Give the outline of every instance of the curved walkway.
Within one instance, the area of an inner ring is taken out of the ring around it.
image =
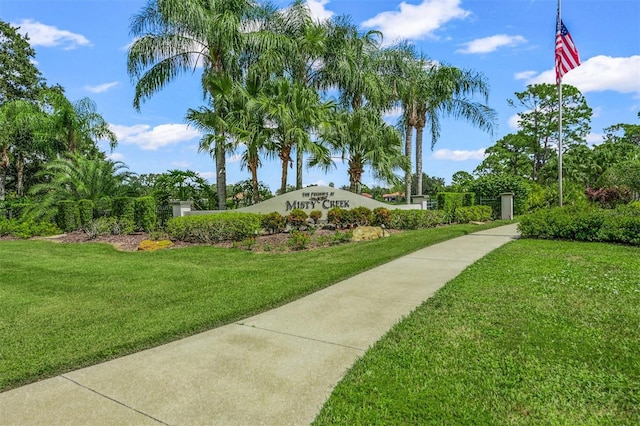
[[[324,402],[348,368],[376,341],[397,322],[468,266],[491,251],[517,237],[516,225],[512,224],[468,235],[428,247],[358,275],[284,306],[232,324],[161,346],[11,390],[0,394],[0,425],[61,424],[95,425],[126,424],[304,425],[312,422]]]

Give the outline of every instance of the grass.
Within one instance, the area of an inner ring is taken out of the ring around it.
[[[411,424],[621,424],[640,425],[640,248],[594,243],[520,240],[505,245],[474,264],[396,326],[358,361],[338,385],[315,421],[315,425],[336,424],[404,425]]]
[[[60,244],[44,241],[0,241],[0,391],[137,351],[232,322],[286,303],[370,268],[426,246],[475,231],[505,224],[499,221],[485,225],[458,225],[398,234],[382,240],[339,246],[307,252],[258,254],[245,251],[211,247],[198,247],[152,252],[119,252],[106,244]]]

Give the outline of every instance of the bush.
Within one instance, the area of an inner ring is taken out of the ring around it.
[[[130,221],[135,224],[135,210],[134,199],[130,197],[118,197],[113,199],[112,204],[112,208],[111,215],[119,219],[124,219]]]
[[[465,193],[449,193],[441,192],[436,195],[437,205],[438,210],[441,210],[443,214],[443,219],[446,223],[450,223],[455,220],[455,216],[456,210],[464,205],[463,202],[465,198]]]
[[[348,221],[348,216],[347,211],[338,207],[334,207],[327,212],[327,221],[332,224],[339,228],[345,226]]]
[[[149,232],[155,229],[157,218],[155,197],[150,196],[136,198],[134,201],[134,206],[135,228],[144,231]]]
[[[291,249],[296,250],[303,250],[308,246],[311,241],[310,235],[304,232],[297,230],[293,230],[288,239],[288,244]]]
[[[313,220],[314,224],[316,224],[317,225],[322,216],[322,212],[317,210],[310,211],[309,218]]]
[[[56,220],[57,226],[64,232],[71,232],[77,230],[79,226],[79,212],[78,205],[75,201],[69,200],[59,201],[57,211]]]
[[[286,219],[288,224],[294,229],[300,229],[306,227],[308,215],[301,209],[293,209],[287,217]]]
[[[410,230],[420,229],[434,227],[443,222],[441,216],[442,212],[433,210],[402,210],[396,209],[391,212],[391,219],[388,226],[393,229]]]
[[[352,240],[353,236],[353,230],[350,230],[345,232],[341,232],[336,230],[335,234],[331,235],[330,242],[331,245],[337,245],[349,242]]]
[[[640,245],[640,216],[622,216],[614,215],[605,218],[598,234],[598,239],[602,241],[613,242],[618,242],[627,244]]]
[[[510,192],[514,194],[514,200],[513,211],[514,215],[520,215],[524,213],[527,206],[529,191],[531,187],[527,180],[518,176],[508,175],[491,175],[482,176],[470,183],[469,191],[475,193],[477,198],[484,198],[495,199],[491,204],[493,211],[493,217],[500,217],[500,194]]]
[[[167,223],[167,232],[173,240],[204,243],[215,243],[225,241],[241,241],[248,237],[256,235],[260,231],[261,225],[261,215],[252,213],[227,212],[207,215],[196,215],[172,218]]]
[[[564,239],[584,241],[597,241],[640,245],[640,216],[634,213],[630,214],[627,206],[622,206],[614,210],[595,208],[585,210],[569,207],[541,210],[523,217],[518,226],[523,237],[547,239]]]
[[[278,233],[283,232],[286,226],[286,218],[277,212],[271,212],[273,213],[266,214],[262,216],[261,223],[262,228],[266,230],[270,234]]]
[[[490,220],[492,215],[492,210],[490,206],[473,205],[475,206],[461,207],[457,208],[454,215],[454,221],[458,223],[479,222],[484,222]]]
[[[99,236],[104,235],[109,235],[113,233],[113,227],[117,220],[111,217],[103,217],[105,216],[97,218],[85,226],[84,230],[87,235],[89,239],[94,239]]]
[[[389,210],[383,207],[379,207],[374,209],[372,213],[373,215],[373,220],[372,224],[375,226],[380,226],[384,225],[385,227],[389,227],[391,219],[391,214]]]
[[[32,219],[24,220],[19,221],[15,219],[10,220],[0,217],[0,236],[10,235],[19,238],[27,239],[36,236],[47,236],[59,234],[61,231],[54,223],[43,221],[37,222]]]
[[[93,221],[94,215],[94,204],[92,200],[83,199],[77,202],[79,214],[79,223],[80,227],[84,229],[88,225]]]
[[[365,226],[373,223],[373,214],[371,210],[363,206],[359,206],[361,207],[356,207],[350,210],[350,214],[352,223],[358,226]]]

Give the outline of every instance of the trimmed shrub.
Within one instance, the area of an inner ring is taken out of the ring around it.
[[[130,197],[117,197],[112,200],[112,209],[111,213],[113,217],[129,220],[135,224],[135,210],[134,199]]]
[[[136,230],[135,213],[135,206],[134,199],[130,197],[118,197],[113,199],[112,204],[112,216],[117,219],[113,226],[112,233],[115,235],[126,235],[131,234]]]
[[[294,229],[300,229],[306,227],[308,215],[301,209],[293,209],[286,218],[287,223]]]
[[[144,231],[149,232],[155,229],[157,218],[155,197],[150,196],[136,198],[134,201],[134,206],[135,228]]]
[[[347,211],[338,207],[335,207],[330,209],[327,213],[327,218],[328,222],[334,225],[339,228],[345,226],[348,220],[348,216]]]
[[[465,198],[466,193],[459,193],[441,192],[436,195],[437,205],[438,210],[441,210],[443,214],[443,219],[446,223],[450,223],[454,221],[455,217],[456,209],[464,206],[463,202]]]
[[[618,242],[627,244],[640,245],[640,216],[623,216],[613,215],[605,218],[598,233],[598,239],[602,241],[614,242]]]
[[[59,202],[57,211],[56,220],[57,226],[64,232],[71,232],[77,230],[79,226],[79,212],[78,205],[75,201],[71,200],[65,200]]]
[[[563,239],[585,241],[596,241],[640,245],[640,216],[634,213],[630,214],[625,205],[614,210],[594,208],[585,210],[565,207],[538,211],[522,218],[518,226],[523,237],[547,239]]]
[[[390,226],[391,216],[391,212],[387,209],[383,207],[377,207],[372,212],[373,216],[373,220],[372,224],[375,226],[380,226],[384,225],[386,227]]]
[[[454,215],[454,221],[458,223],[479,222],[484,222],[490,220],[492,215],[492,210],[490,206],[473,205],[475,206],[461,207],[457,208]]]
[[[312,221],[313,219],[314,224],[318,224],[318,223],[322,216],[322,212],[318,210],[314,210],[310,212],[309,217]]]
[[[261,223],[262,228],[266,230],[269,234],[273,234],[283,232],[286,226],[286,218],[277,212],[272,212],[262,216]]]
[[[469,192],[464,192],[463,195],[462,205],[465,207],[474,206],[475,204],[475,193]]]
[[[435,227],[443,222],[441,216],[442,212],[433,210],[404,210],[396,209],[391,212],[391,219],[388,226],[393,229],[411,230]]]
[[[362,206],[356,207],[350,210],[351,219],[354,224],[358,226],[366,226],[373,223],[373,213],[369,208]]]
[[[14,219],[8,220],[0,216],[0,236],[10,235],[19,238],[27,239],[36,236],[46,236],[55,235],[61,233],[61,230],[53,223],[44,221],[40,222],[36,222],[32,219],[19,221]]]
[[[261,215],[252,213],[227,212],[207,215],[196,215],[172,218],[167,223],[167,232],[171,239],[190,242],[209,243],[215,243],[225,241],[241,241],[248,237],[256,235],[261,230]]]
[[[84,229],[87,226],[93,221],[94,215],[94,204],[92,200],[83,199],[78,201],[79,221],[80,227]]]

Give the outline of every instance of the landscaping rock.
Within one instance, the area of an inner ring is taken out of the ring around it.
[[[353,230],[353,234],[352,241],[363,241],[372,240],[384,237],[388,237],[390,233],[383,231],[382,227],[366,226],[359,226]]]
[[[153,241],[151,240],[144,240],[139,243],[138,247],[138,251],[154,251],[171,247],[174,245],[172,241],[168,240]]]

